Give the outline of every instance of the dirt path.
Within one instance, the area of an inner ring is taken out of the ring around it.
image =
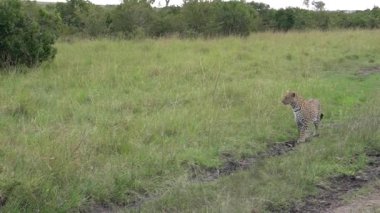
[[[380,187],[371,195],[356,200],[349,204],[342,203],[344,196],[359,189],[380,178],[380,153],[368,154],[370,161],[366,169],[354,176],[339,176],[330,178],[327,185],[318,185],[320,192],[318,195],[306,197],[302,202],[293,205],[289,212],[335,212],[339,213],[358,212],[380,212]],[[194,167],[189,170],[189,179],[196,182],[204,182],[213,181],[223,176],[227,176],[239,171],[245,170],[250,168],[261,161],[271,157],[283,155],[294,150],[297,145],[294,140],[285,142],[270,144],[267,150],[251,157],[238,160],[227,154],[223,155],[224,163],[220,168],[204,168]],[[136,201],[124,206],[108,207],[97,206],[94,212],[113,212],[119,208],[134,211],[139,210],[146,201],[158,199],[160,195],[153,195],[138,199]]]
[[[357,73],[357,75],[361,76],[365,76],[375,73],[380,72],[380,66],[374,66],[372,67],[368,67],[360,69]]]
[[[223,165],[217,168],[202,168],[197,166],[193,166],[189,171],[189,179],[195,182],[205,182],[217,180],[219,177],[230,175],[235,172],[248,169],[260,161],[272,157],[282,155],[294,150],[297,143],[294,141],[288,141],[284,142],[280,142],[269,144],[267,150],[259,153],[253,156],[242,159],[236,159],[232,156],[228,154],[221,155],[224,161]],[[145,202],[157,199],[162,195],[148,195],[145,197],[141,197],[125,205],[120,206],[116,205],[105,206],[100,204],[95,204],[90,207],[89,212],[109,213],[116,212],[121,212],[125,211],[130,212],[139,212],[140,208]]]
[[[236,159],[232,156],[228,154],[225,154],[221,157],[225,160],[222,166],[217,168],[201,168],[194,165],[190,170],[190,179],[201,182],[208,181],[212,181],[217,179],[220,177],[230,175],[235,172],[248,169],[252,167],[252,166],[260,161],[264,160],[271,157],[278,156],[282,155],[294,150],[295,146],[297,145],[296,141],[288,141],[284,142],[280,142],[269,144],[267,150],[259,153],[253,156],[242,159]]]
[[[295,204],[291,211],[292,212],[342,212],[346,213],[353,212],[380,212],[379,206],[380,204],[380,189],[376,189],[374,193],[364,198],[352,201],[350,204],[344,204],[343,201],[344,196],[354,192],[363,187],[380,178],[380,153],[367,153],[370,160],[368,167],[354,176],[338,176],[329,179],[328,184],[318,185],[320,189],[319,194],[307,197],[300,203]],[[378,209],[372,211],[373,208]],[[369,207],[367,209],[363,207]]]
[[[368,166],[361,172],[353,176],[338,176],[330,178],[325,185],[316,185],[320,190],[319,194],[307,197],[299,203],[293,203],[290,212],[296,213],[301,212],[324,212],[333,213],[366,212],[380,212],[380,186],[369,195],[357,199],[346,205],[343,201],[344,196],[349,194],[369,184],[374,181],[379,180],[380,176],[380,153],[367,154],[370,159]],[[243,159],[235,159],[227,154],[223,155],[224,163],[220,168],[203,168],[195,167],[190,169],[189,174],[189,179],[196,182],[204,182],[213,181],[223,176],[227,176],[239,171],[245,170],[250,168],[261,161],[271,157],[283,155],[294,150],[297,145],[294,140],[285,142],[270,144],[267,150],[251,157]],[[144,198],[137,199],[136,201],[123,206],[109,206],[95,205],[90,212],[99,212],[103,213],[114,212],[120,209],[131,211],[138,211],[144,203],[150,200],[158,199],[161,195],[151,195]]]
[[[380,212],[380,188],[377,188],[376,190],[368,195],[359,197],[348,204],[342,205],[342,206],[330,209],[329,211],[335,213],[359,212]]]

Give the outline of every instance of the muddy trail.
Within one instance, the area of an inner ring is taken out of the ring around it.
[[[367,154],[370,159],[368,166],[361,172],[353,176],[339,176],[330,178],[325,185],[316,185],[320,190],[320,194],[313,196],[309,196],[297,203],[292,203],[289,212],[331,212],[330,209],[341,206],[342,196],[347,193],[360,188],[379,177],[380,179],[380,153],[369,153]],[[283,155],[295,150],[297,145],[296,141],[288,141],[270,144],[266,150],[250,157],[247,157],[243,159],[235,159],[232,155],[224,153],[221,157],[225,162],[220,167],[214,168],[203,168],[199,166],[192,166],[189,170],[189,179],[194,182],[207,182],[214,181],[221,177],[230,175],[237,172],[249,169],[266,159],[277,156]],[[109,212],[114,212],[120,210],[135,211],[139,211],[143,204],[149,201],[155,200],[160,198],[160,195],[144,195],[131,202],[123,205],[106,206],[100,205],[93,206],[90,212],[100,212],[104,213]],[[276,207],[268,206],[268,211],[277,212]]]
[[[313,213],[322,212],[334,212],[339,206],[343,205],[343,196],[348,193],[355,191],[362,187],[379,178],[380,178],[380,153],[367,153],[369,158],[369,162],[366,168],[362,171],[352,176],[346,176],[348,175],[333,177],[329,179],[327,184],[321,185],[316,185],[319,189],[319,193],[316,195],[307,197],[302,201],[298,203],[293,203],[290,212],[298,213],[299,212],[309,212]]]
[[[376,73],[380,72],[380,66],[375,66],[371,67],[366,67],[359,70],[356,74],[356,75],[361,76],[365,76]]]
[[[280,142],[268,145],[268,148],[264,151],[250,157],[247,157],[243,159],[235,159],[231,154],[226,153],[221,156],[224,160],[223,165],[217,168],[202,168],[198,166],[192,166],[190,169],[190,179],[194,181],[200,181],[198,182],[208,181],[212,181],[217,179],[223,176],[231,175],[233,173],[241,170],[245,170],[251,168],[255,164],[261,161],[271,157],[278,156],[282,155],[294,150],[296,145],[297,145],[296,141],[287,141],[285,142]]]
[[[335,213],[360,212],[380,212],[380,187],[379,185],[375,185],[372,189],[373,190],[371,193],[357,197],[349,203],[345,203],[344,205],[338,207],[334,207],[333,209],[327,211]]]
[[[253,156],[242,159],[235,159],[232,155],[226,154],[222,154],[221,158],[223,159],[224,163],[220,167],[214,168],[205,168],[198,166],[191,166],[189,170],[189,180],[196,182],[203,182],[212,181],[216,180],[221,177],[230,175],[235,172],[248,169],[255,165],[257,163],[270,157],[279,156],[287,153],[294,150],[296,145],[297,145],[296,141],[287,141],[285,142],[279,142],[272,144],[268,145],[266,151],[261,152]],[[118,212],[118,210],[138,211],[144,203],[150,201],[155,200],[160,198],[160,195],[144,195],[128,203],[123,205],[119,205],[107,206],[97,204],[92,206],[88,212],[99,212],[103,213],[114,212]]]
[[[280,142],[269,144],[266,150],[257,154],[253,156],[242,159],[236,159],[231,155],[226,153],[221,156],[224,162],[220,167],[214,168],[206,168],[198,166],[191,166],[189,170],[189,179],[194,182],[203,182],[214,181],[221,177],[230,175],[235,172],[248,169],[252,167],[257,163],[271,157],[278,156],[282,155],[294,150],[296,145],[297,145],[296,141],[287,141],[285,142]],[[144,197],[136,200],[124,206],[123,208],[126,209],[138,211],[145,202],[158,199],[161,195],[151,196],[153,195],[148,195]],[[111,208],[97,206],[97,210],[102,210],[99,212],[113,212]],[[120,206],[117,208],[121,208]]]

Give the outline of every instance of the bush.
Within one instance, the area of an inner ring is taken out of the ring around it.
[[[224,35],[231,35],[248,36],[253,27],[252,24],[256,16],[256,11],[245,3],[243,2],[232,1],[230,2],[216,2],[217,11],[217,15],[216,20],[220,28],[218,33]]]
[[[151,30],[154,19],[156,15],[150,4],[145,1],[125,1],[124,3],[116,7],[111,16],[112,22],[110,25],[110,28],[113,33],[123,33],[126,38],[142,38],[148,35]]]
[[[202,2],[192,1],[185,4],[182,9],[182,12],[186,28],[186,32],[190,32],[208,37],[212,36],[229,35],[236,35],[245,36],[249,35],[250,31],[255,28],[253,24],[256,17],[256,11],[248,5],[242,2],[224,2],[220,1],[208,2]]]
[[[24,64],[29,67],[37,65],[46,60],[54,58],[57,50],[52,46],[57,38],[58,34],[59,19],[43,10],[42,8],[38,8],[35,3],[25,2],[25,8],[19,0],[4,0],[0,2],[0,67],[4,67]]]

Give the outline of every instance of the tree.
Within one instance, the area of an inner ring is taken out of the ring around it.
[[[216,7],[216,22],[219,27],[218,34],[229,35],[233,34],[231,35],[248,36],[252,28],[252,24],[254,19],[256,15],[256,11],[254,11],[251,7],[244,3],[235,1],[231,1],[229,2],[218,2],[214,3],[214,7]]]
[[[91,4],[88,11],[88,15],[84,17],[82,17],[82,22],[84,25],[84,27],[81,31],[92,37],[101,36],[103,36],[109,33],[109,29],[112,21],[108,12],[100,6],[94,5]]]
[[[140,37],[149,36],[149,32],[150,32],[154,22],[156,14],[149,3],[146,1],[138,1],[134,0],[132,1],[124,1],[124,4],[119,5],[112,13],[111,17],[112,21],[110,27],[112,32],[120,33],[129,38],[133,38]]]
[[[303,2],[303,6],[304,4],[308,9],[309,7],[309,5],[310,1],[308,0],[304,0]]]
[[[183,33],[185,26],[183,19],[181,15],[181,8],[176,6],[168,6],[157,10],[157,16],[154,17],[153,23],[151,28],[149,34],[154,37],[159,37],[177,33]]]
[[[248,5],[252,7],[257,11],[259,12],[269,10],[270,8],[270,6],[269,5],[264,3],[260,3],[252,1],[252,2],[247,3]]]
[[[325,6],[325,3],[322,1],[313,1],[312,4],[315,8],[315,9],[319,11],[323,11]]]
[[[53,59],[56,53],[56,49],[52,46],[57,38],[58,34],[59,18],[49,13],[42,9],[37,7],[35,3],[29,2],[25,2],[26,6],[24,7],[20,0],[4,0],[0,2],[0,67],[4,67],[24,64],[30,67],[37,65],[46,60]]]
[[[57,11],[66,27],[68,28],[65,33],[70,34],[71,34],[75,32],[82,32],[85,27],[85,18],[89,16],[89,11],[91,4],[89,1],[83,0],[68,0],[67,3],[57,3],[56,6],[56,11]]]
[[[184,31],[185,36],[196,36],[200,35],[207,36],[212,36],[217,34],[219,27],[217,22],[216,24],[216,11],[213,2],[198,2],[195,0],[191,0],[184,4],[182,8],[182,15],[184,20],[185,26],[185,33]]]
[[[307,9],[294,8],[294,24],[292,28],[298,30],[303,30],[313,28],[313,24],[314,18],[313,14],[315,13],[314,11],[306,10]]]
[[[262,3],[253,2],[249,2],[248,5],[249,6],[254,10],[258,12],[253,21],[254,25],[255,26],[251,29],[254,31],[258,30],[259,31],[263,31],[267,30],[274,29],[276,25],[274,17],[276,12],[273,8],[272,10],[269,5]]]
[[[293,26],[295,22],[294,17],[294,13],[292,9],[290,8],[286,8],[288,9],[281,9],[276,12],[275,18],[277,30],[285,31],[285,32],[291,29]]]

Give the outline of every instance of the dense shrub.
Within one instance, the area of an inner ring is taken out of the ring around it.
[[[110,26],[111,30],[115,33],[123,34],[126,38],[139,38],[144,37],[149,35],[153,26],[154,21],[156,17],[156,14],[149,3],[144,1],[127,1],[120,5],[113,11],[111,18],[112,22]]]
[[[256,11],[243,2],[232,1],[230,2],[218,2],[216,6],[217,9],[216,22],[220,28],[218,30],[218,34],[227,35],[232,35],[230,34],[244,36],[248,36],[250,32],[253,27],[252,24],[256,16]]]
[[[224,35],[237,35],[244,36],[248,35],[254,27],[252,25],[256,16],[256,11],[246,3],[234,1],[228,2],[217,1],[211,2],[200,2],[192,1],[185,4],[182,9],[183,18],[186,30],[186,32],[191,32],[197,35],[209,36]]]
[[[295,22],[295,18],[293,9],[289,8],[285,9],[281,9],[277,11],[275,16],[276,28],[277,30],[286,31],[292,29]]]
[[[4,0],[0,2],[0,67],[12,66],[22,64],[29,66],[37,65],[46,60],[51,59],[55,56],[56,50],[53,46],[58,34],[59,19],[55,16],[49,14],[41,8],[39,8],[34,4],[36,3],[26,2],[24,6],[19,0]]]
[[[210,36],[215,35],[218,30],[218,26],[216,22],[216,16],[215,9],[212,2],[201,2],[191,1],[184,4],[182,8],[182,15],[184,20],[185,30],[183,35],[192,37],[197,35]]]
[[[183,17],[181,14],[181,8],[176,6],[170,6],[172,7],[167,7],[157,10],[157,15],[153,21],[154,22],[151,28],[150,35],[154,37],[158,37],[165,36],[173,34],[181,34],[183,33],[185,29],[185,25]]]

